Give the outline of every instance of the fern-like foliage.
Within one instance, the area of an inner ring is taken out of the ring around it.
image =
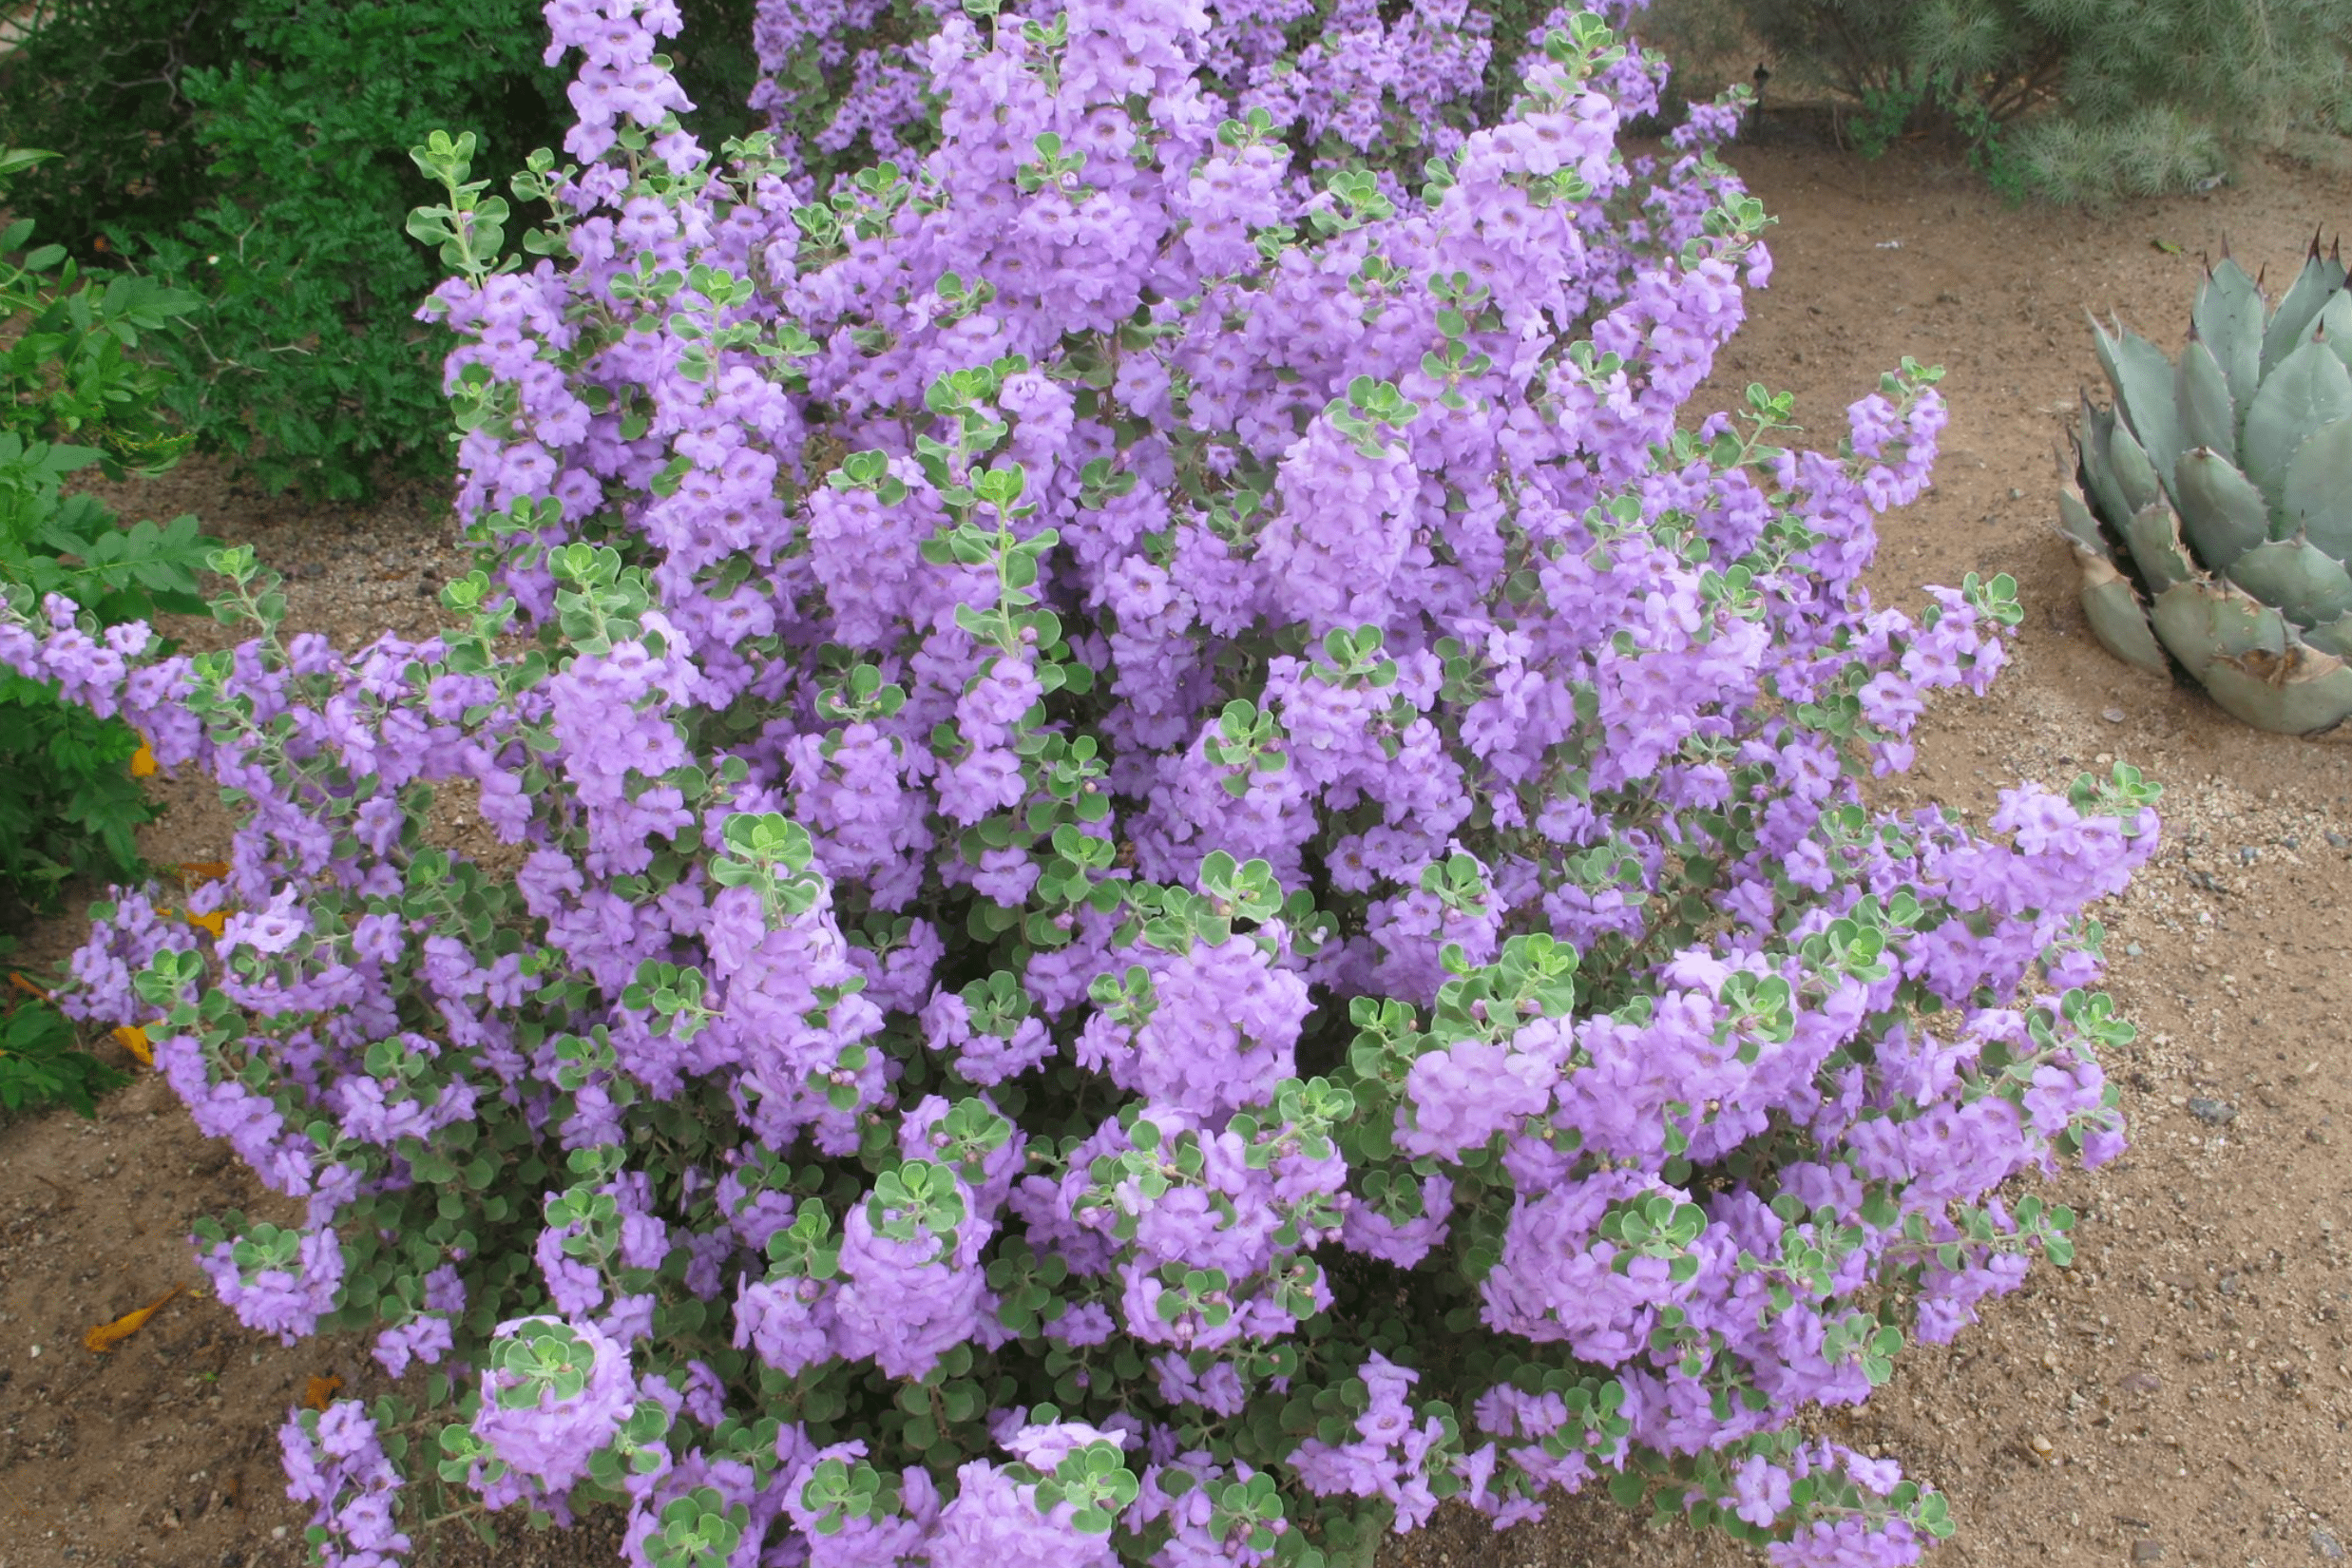
[[[1855,103],[1854,140],[1868,154],[1907,131],[1939,126],[1966,140],[1976,160],[2008,194],[2092,203],[2198,186],[2222,177],[2231,155],[2307,128],[2352,133],[2352,0],[1739,0],[1738,9],[1787,86],[1827,88]],[[1660,6],[1651,29],[1672,47],[1675,7]]]

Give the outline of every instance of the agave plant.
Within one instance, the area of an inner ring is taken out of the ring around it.
[[[2326,731],[2352,716],[2352,299],[2345,264],[2315,244],[2302,271],[2272,311],[2257,281],[2227,257],[2209,269],[2193,304],[2189,340],[2176,365],[2147,338],[2093,321],[2099,357],[2114,393],[2112,411],[2086,404],[2075,439],[2075,481],[2059,496],[2062,522],[2083,573],[2082,602],[2097,638],[2119,658],[2155,674],[2177,666],[2236,717],[2264,730],[2300,735]]]

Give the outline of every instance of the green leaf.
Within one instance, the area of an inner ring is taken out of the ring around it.
[[[2299,627],[2333,621],[2352,611],[2352,576],[2342,564],[2301,540],[2268,541],[2238,559],[2228,570],[2230,579],[2266,604],[2274,605]]]
[[[2285,479],[2293,459],[2307,439],[2322,426],[2352,414],[2352,372],[2323,343],[2306,343],[2291,352],[2266,377],[2247,411],[2243,445],[2244,471],[2263,491],[2276,516],[2285,512]]]
[[[2261,372],[2266,382],[2306,345],[2309,329],[2331,295],[2343,286],[2347,276],[2342,263],[2321,256],[2316,246],[2272,315],[2264,335],[2261,352]]]
[[[2206,345],[2192,337],[2185,348],[2177,369],[2175,394],[2185,451],[2204,448],[2226,456],[2236,452],[2238,440],[2236,411],[2226,373]]]
[[[2280,538],[2306,533],[2312,545],[2339,562],[2352,560],[2352,416],[2323,424],[2306,439],[2288,465],[2283,488]]]
[[[2254,279],[2228,257],[2209,271],[2192,308],[2192,332],[2209,349],[2225,376],[2234,409],[2247,408],[2260,383],[2266,306]],[[2226,452],[2235,449],[2234,436],[2229,446],[2218,449]]]
[[[2271,535],[2270,507],[2259,489],[2227,459],[2211,451],[2201,449],[2184,454],[2174,471],[2173,492],[2178,502],[2180,528],[2193,549],[2197,561],[2209,570],[2221,571]],[[2158,591],[2179,578],[2175,575],[2158,583],[2151,578]]]
[[[2162,351],[2141,336],[2119,327],[2113,335],[2094,318],[2094,347],[2116,394],[2118,412],[2156,474],[2169,477],[2182,449],[2182,421],[2175,398],[2173,367]]]

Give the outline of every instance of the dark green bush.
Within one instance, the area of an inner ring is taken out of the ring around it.
[[[448,123],[477,126],[492,158],[516,165],[532,147],[557,143],[570,119],[563,74],[539,64],[545,30],[536,0],[44,0],[25,48],[0,66],[0,143],[58,147],[66,156],[19,186],[14,209],[86,258],[106,250],[206,302],[187,332],[161,343],[171,375],[164,405],[206,449],[227,452],[266,488],[338,499],[366,496],[379,477],[449,471],[439,382],[442,335],[413,315],[442,273],[431,256],[401,234],[416,176],[403,150]],[[750,90],[749,0],[716,0],[698,7],[694,32],[719,42],[682,66],[690,88],[712,98],[720,126]]]
[[[201,304],[196,297],[136,275],[88,276],[56,244],[27,250],[33,223],[21,219],[0,229],[0,593],[18,604],[48,593],[65,593],[110,624],[201,609],[196,573],[207,546],[193,517],[127,526],[95,495],[66,493],[68,476],[93,468],[114,479],[167,468],[187,443],[158,411],[165,373],[143,354]],[[141,872],[135,832],[154,813],[131,768],[142,743],[128,727],[62,699],[56,687],[0,671],[0,921],[55,905],[61,885],[74,876],[134,878]],[[0,1109],[61,1100],[87,1113],[91,1094],[110,1081],[109,1071],[75,1048],[73,1029],[31,990],[12,984],[0,1003]],[[0,185],[46,155],[0,150]]]
[[[386,220],[406,203],[414,175],[401,150],[450,116],[478,117],[508,157],[518,158],[557,124],[561,84],[538,64],[539,13],[530,0],[480,0],[461,8],[431,0],[367,0],[328,6],[298,0],[242,0],[236,20],[246,48],[232,65],[186,72],[181,86],[196,110],[195,134],[208,156],[209,201],[167,230],[115,229],[116,240],[157,275],[205,294],[209,304],[197,327],[167,352],[176,373],[165,402],[207,441],[238,454],[264,487],[340,499],[365,494],[378,471],[439,472],[448,459],[431,433],[440,400],[437,332],[411,317],[440,275],[430,257]]]
[[[123,1073],[83,1049],[74,1024],[11,970],[10,981],[0,982],[0,1122],[16,1113],[63,1102],[85,1116],[94,1115],[96,1096],[127,1080]],[[5,968],[12,945],[0,936],[0,970]]]
[[[2302,130],[2352,131],[2352,79],[2345,51],[2352,43],[2352,0],[1740,0],[1736,9],[1773,61],[1781,87],[1831,89],[1857,105],[1848,126],[1862,151],[1875,153],[1907,131],[1933,128],[1957,134],[2004,194],[2094,203],[2198,186],[2221,177],[2231,155]],[[1679,13],[1722,13],[1710,0],[1662,0],[1647,28],[1670,38]]]
[[[92,495],[64,493],[67,475],[94,468],[112,478],[157,471],[176,461],[186,442],[157,412],[165,376],[140,354],[201,301],[140,276],[88,277],[55,244],[27,251],[32,222],[20,219],[0,232],[0,590],[16,600],[62,591],[110,623],[201,610],[196,577],[205,546],[193,517],[123,526],[113,510]],[[94,718],[80,705],[62,705],[46,687],[9,674],[0,679],[0,890],[22,905],[44,906],[72,874],[137,870],[133,832],[149,814],[143,793],[124,772],[139,741],[118,722]],[[0,152],[0,179],[39,155]]]

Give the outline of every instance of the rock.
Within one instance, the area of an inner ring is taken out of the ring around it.
[[[2210,1125],[2220,1126],[2234,1120],[2238,1114],[2237,1108],[2228,1102],[2208,1098],[2197,1097],[2188,1100],[2188,1109],[2194,1118]]]
[[[2165,1556],[2166,1549],[2161,1543],[2151,1540],[2142,1540],[2135,1543],[2132,1550],[2131,1560],[2135,1563],[2150,1563],[2161,1561]]]
[[[2312,1555],[2323,1560],[2343,1560],[2346,1556],[2345,1548],[2330,1531],[2323,1527],[2314,1526],[2309,1533],[2309,1544]]]
[[[2128,716],[2123,708],[2112,706],[2102,710],[2100,717],[2103,720],[2112,724],[2122,724]]]
[[[2119,1386],[2127,1391],[2141,1394],[2152,1394],[2160,1391],[2162,1386],[2160,1379],[2152,1373],[2136,1371],[2124,1376],[2119,1382]]]
[[[2127,956],[2132,957],[2141,956],[2143,950],[2140,944],[2134,942],[2127,945],[2125,950]]]

